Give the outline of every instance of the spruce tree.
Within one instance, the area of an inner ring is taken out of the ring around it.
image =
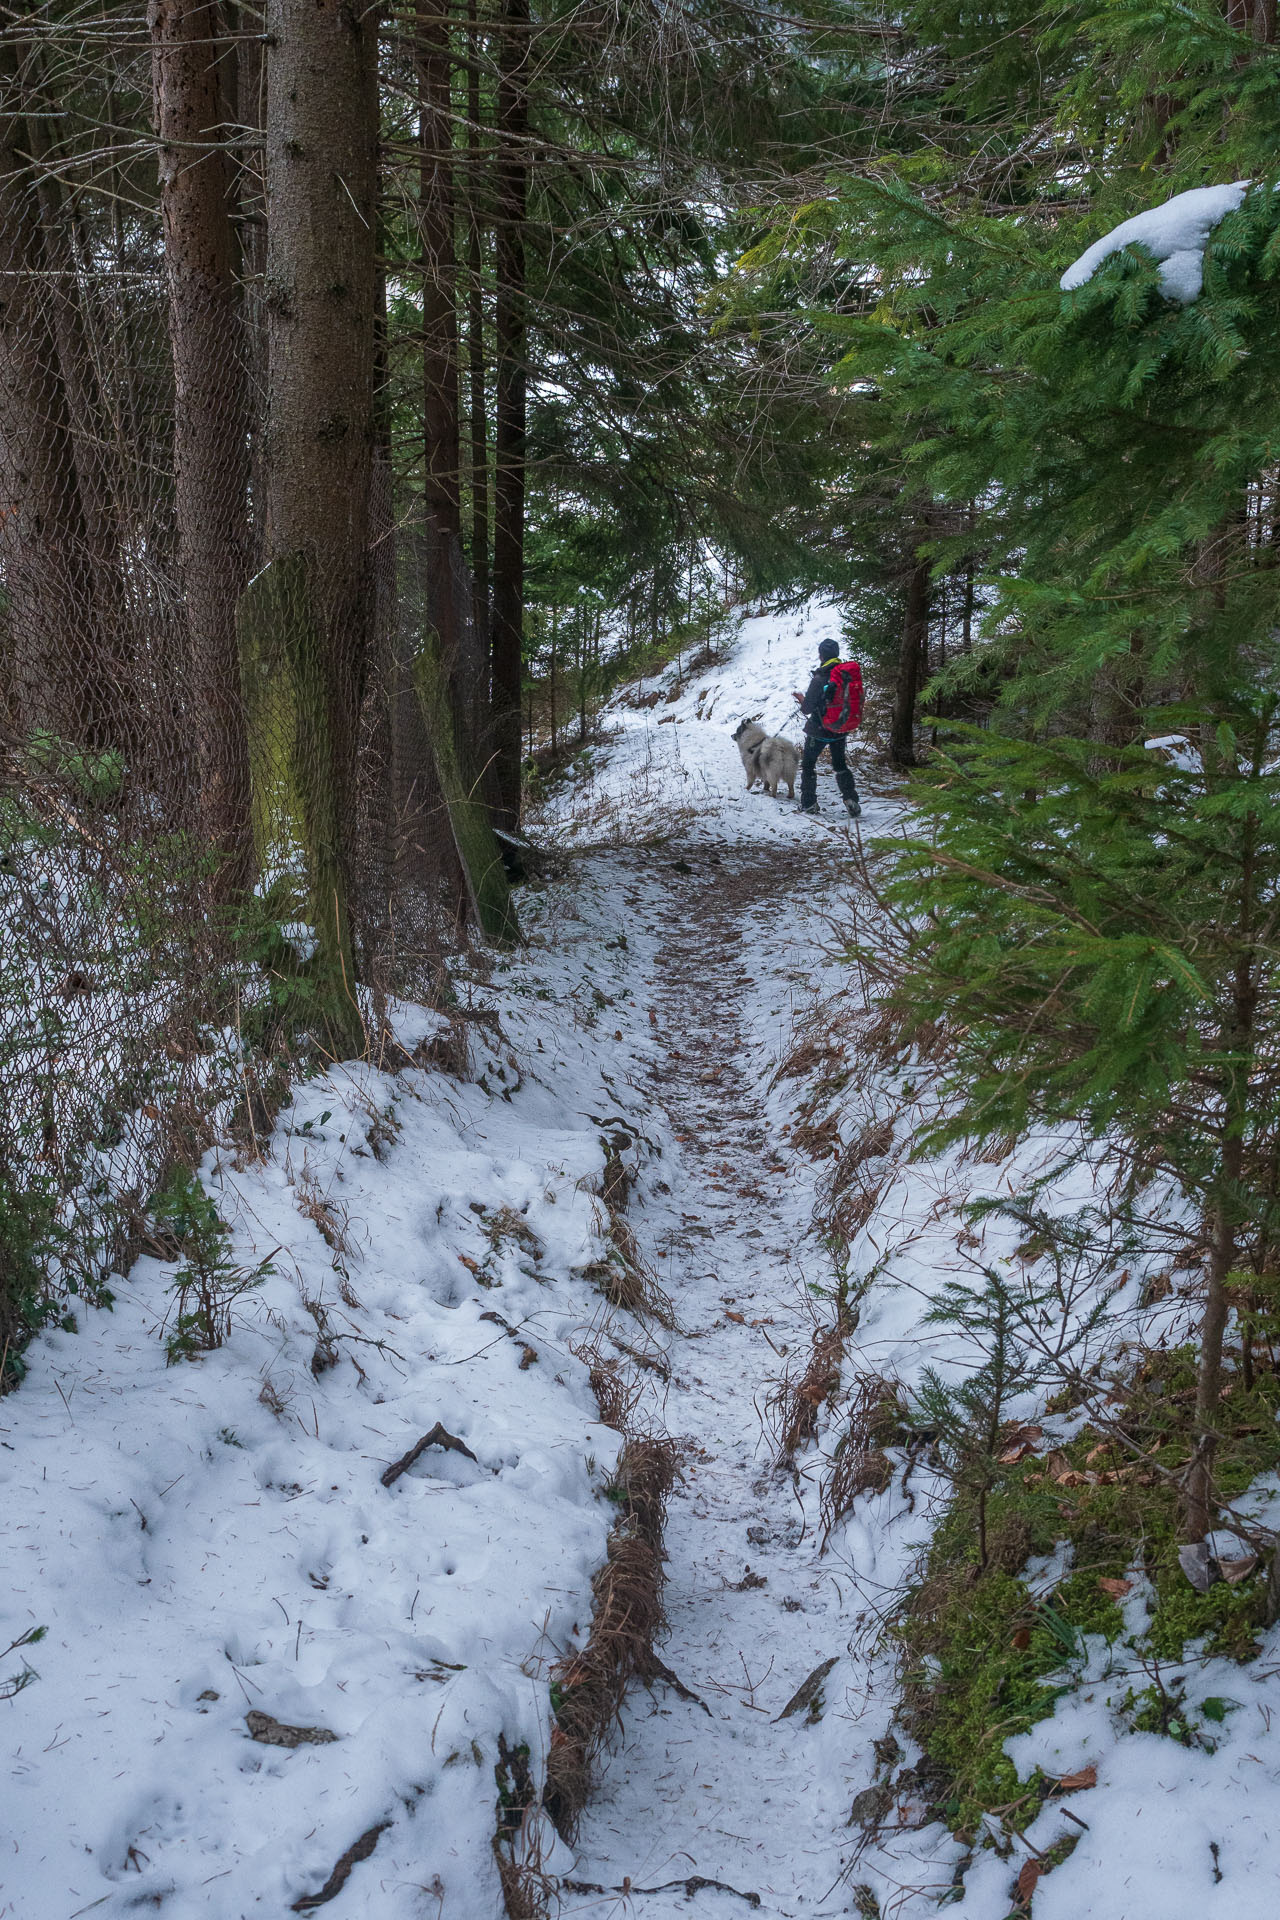
[[[1276,194],[1263,186],[1219,226],[1207,246],[1203,297],[1184,306],[1165,296],[1154,260],[1135,250],[1118,256],[1077,293],[1032,287],[1022,308],[952,322],[946,345],[963,371],[945,402],[969,463],[984,455],[1022,565],[998,584],[998,613],[1009,632],[1005,710],[997,728],[954,740],[918,791],[921,824],[891,887],[913,930],[901,997],[957,1033],[951,1110],[931,1140],[1016,1135],[1035,1122],[1082,1123],[1078,1150],[1109,1136],[1170,1179],[1199,1217],[1207,1265],[1194,1432],[1185,1490],[1187,1537],[1200,1539],[1211,1523],[1214,1429],[1231,1277],[1272,1241],[1277,1223],[1272,1162],[1280,1121],[1275,1061],[1280,983],[1280,814],[1273,450],[1280,443],[1275,280],[1280,234]],[[1141,681],[1130,686],[1139,741],[1161,735],[1174,749],[1070,736],[1062,720],[1089,710],[1074,695],[1113,659],[1141,660]],[[999,379],[974,350],[1000,330]]]

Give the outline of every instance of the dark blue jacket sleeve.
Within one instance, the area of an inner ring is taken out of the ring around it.
[[[812,675],[808,688],[801,704],[801,711],[810,718],[815,718],[821,713],[824,703],[823,695],[828,677],[828,670],[826,666],[820,666]]]

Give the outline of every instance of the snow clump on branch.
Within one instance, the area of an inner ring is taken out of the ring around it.
[[[1166,297],[1185,305],[1197,300],[1203,286],[1203,253],[1213,228],[1241,204],[1251,182],[1241,181],[1230,184],[1199,188],[1178,194],[1161,206],[1143,212],[1125,221],[1092,245],[1062,274],[1059,285],[1065,293],[1084,285],[1108,258],[1130,245],[1140,246],[1161,263],[1160,282]]]

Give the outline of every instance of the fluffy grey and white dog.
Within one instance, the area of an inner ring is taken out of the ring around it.
[[[772,798],[776,798],[780,782],[786,784],[789,797],[794,798],[796,777],[799,766],[799,752],[792,742],[781,736],[768,736],[756,721],[743,720],[732,735],[737,744],[747,780],[747,790],[751,791],[758,779]]]

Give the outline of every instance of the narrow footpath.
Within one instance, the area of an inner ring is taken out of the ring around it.
[[[778,1470],[766,1398],[784,1370],[802,1371],[822,1301],[810,1289],[831,1279],[825,1254],[805,1233],[812,1206],[812,1169],[780,1156],[795,1083],[770,1090],[770,1042],[812,990],[805,922],[794,902],[815,898],[836,847],[827,831],[789,845],[699,840],[663,854],[671,872],[645,889],[638,923],[659,942],[655,1006],[659,1052],[651,1089],[682,1143],[683,1162],[668,1197],[649,1200],[631,1215],[643,1249],[672,1299],[678,1323],[669,1384],[654,1390],[652,1413],[681,1444],[683,1471],[667,1520],[669,1634],[659,1653],[693,1701],[661,1682],[630,1695],[621,1739],[603,1760],[579,1836],[577,1869],[562,1897],[567,1914],[631,1911],[654,1920],[671,1913],[847,1913],[850,1799],[868,1776],[868,1742],[846,1662],[784,1713],[814,1672],[846,1653],[857,1602],[836,1567],[819,1557],[812,1493]]]

